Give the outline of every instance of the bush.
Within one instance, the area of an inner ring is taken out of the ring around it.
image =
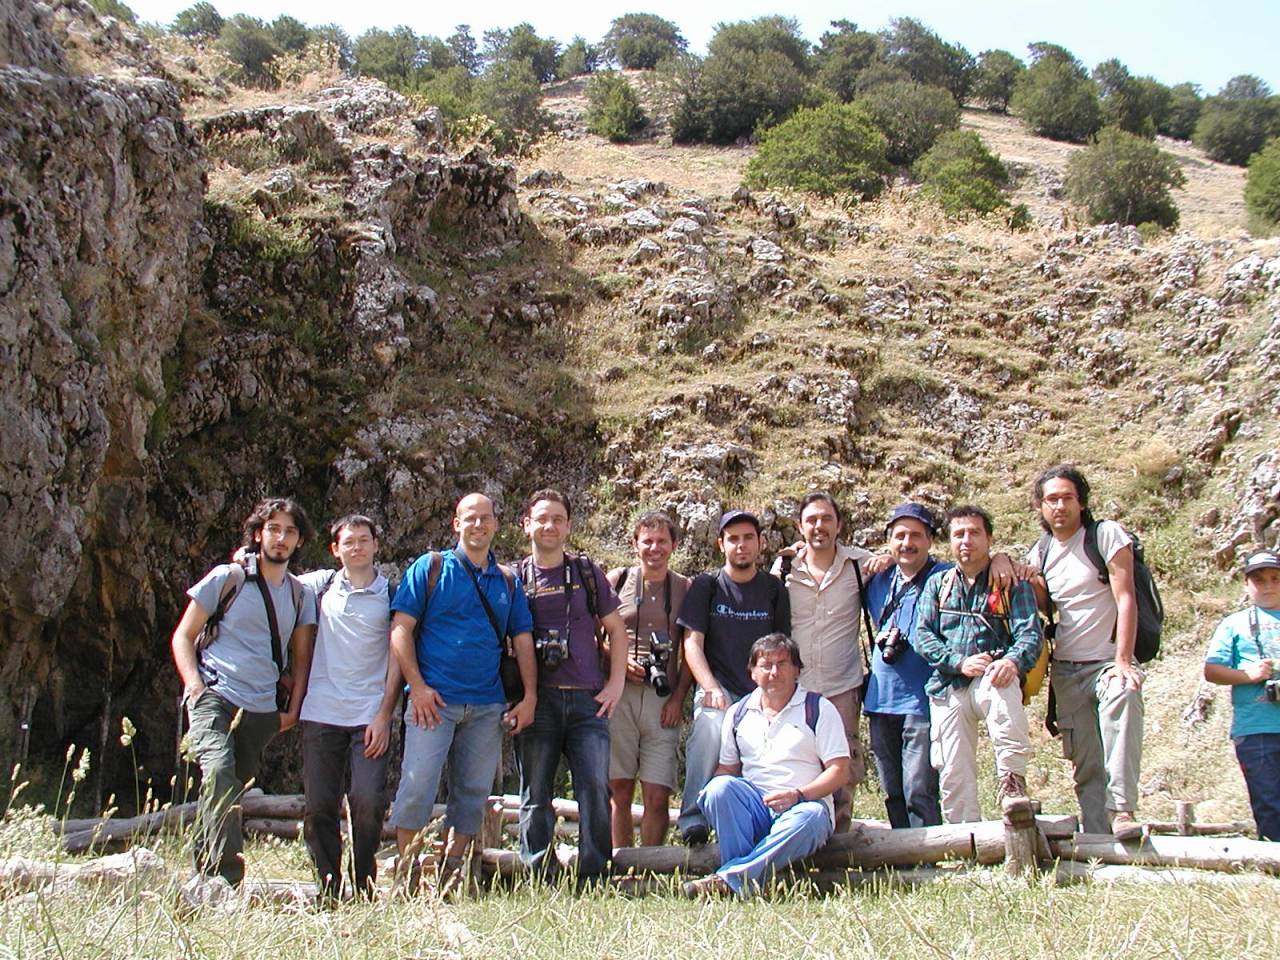
[[[609,29],[602,41],[604,55],[625,69],[653,69],[661,61],[674,56],[687,48],[687,42],[675,24],[654,14],[639,13],[624,15],[613,20]]]
[[[757,152],[748,163],[744,183],[754,187],[780,187],[807,191],[823,196],[850,195],[855,198],[870,199],[882,190],[889,169],[885,154],[886,140],[863,107],[857,104],[828,103],[816,108],[798,110],[794,116],[763,134]]]
[[[1079,62],[1063,48],[1048,44],[1032,44],[1031,51],[1037,59],[1016,84],[1011,105],[1036,134],[1054,139],[1085,143],[1101,126],[1099,104],[1095,87]]]
[[[1182,83],[1169,88],[1170,100],[1162,120],[1157,123],[1158,132],[1169,137],[1182,140],[1190,140],[1201,112],[1203,102],[1197,85],[1190,83]]]
[[[493,121],[494,128],[486,135],[498,153],[522,154],[550,127],[550,117],[541,107],[541,90],[533,66],[524,58],[491,62],[476,84],[476,102],[479,109]]]
[[[137,24],[137,18],[135,12],[121,0],[91,0],[91,5],[95,12],[103,16],[109,16],[121,21],[132,24]]]
[[[1280,136],[1269,141],[1263,149],[1250,158],[1244,196],[1247,208],[1255,227],[1261,230],[1280,226]]]
[[[176,15],[172,23],[172,28],[175,33],[192,38],[198,37],[217,38],[225,21],[214,6],[206,0],[202,0],[192,6],[181,11]]]
[[[1017,81],[1026,70],[1025,64],[1006,50],[993,49],[980,54],[971,89],[972,95],[993,111],[1006,113]]]
[[[942,133],[958,126],[960,111],[952,95],[942,88],[900,81],[876,87],[858,99],[887,140],[887,158],[892,163],[906,166],[911,164],[928,150]]]
[[[1066,192],[1069,199],[1084,210],[1091,223],[1112,222],[1128,224],[1156,223],[1163,227],[1176,226],[1179,216],[1168,189],[1183,186],[1185,179],[1175,159],[1141,137],[1112,128],[1106,128],[1099,135],[1095,144],[1074,154],[1069,160],[1066,181]]]
[[[558,70],[558,74],[562,79],[594,73],[599,67],[602,59],[600,51],[596,46],[589,44],[582,36],[575,36],[566,48],[561,56]]]
[[[595,75],[586,91],[589,104],[586,116],[588,130],[613,142],[622,142],[628,140],[648,122],[635,90],[628,81],[617,73],[610,71]]]
[[[1239,165],[1245,165],[1251,156],[1259,151],[1268,140],[1280,134],[1280,97],[1272,96],[1269,87],[1259,79],[1250,75],[1242,75],[1231,79],[1218,95],[1205,101],[1193,135],[1194,142],[1214,160]]]
[[[219,36],[218,45],[232,62],[239,66],[242,81],[249,84],[269,85],[273,83],[267,66],[273,58],[282,52],[267,26],[259,19],[242,14],[233,16],[225,21]]]
[[[913,175],[922,185],[922,193],[939,203],[949,215],[973,211],[986,214],[1008,203],[1002,189],[1009,180],[1008,171],[998,158],[988,150],[978,135],[972,131],[951,130],[942,134],[928,152],[917,161],[913,168]]]

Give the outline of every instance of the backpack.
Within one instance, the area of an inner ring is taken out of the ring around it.
[[[804,706],[806,724],[815,735],[819,716],[821,696],[813,691],[806,691]],[[738,729],[747,712],[750,694],[740,700],[736,706],[732,715],[731,732],[736,748]]]
[[[248,579],[246,568],[239,563],[231,563],[227,578],[220,592],[219,599],[214,611],[210,614],[196,638],[195,648],[198,655],[208,648],[217,638],[221,621],[234,603]],[[291,589],[291,596],[295,612],[294,630],[301,615],[305,587],[297,577],[286,571],[286,579]],[[272,649],[273,659],[283,674],[283,650]],[[281,648],[287,643],[286,637],[281,636],[280,641]]]
[[[1133,656],[1140,663],[1147,663],[1159,655],[1164,612],[1162,601],[1152,573],[1146,563],[1143,545],[1136,535],[1125,529],[1132,542],[1134,562],[1133,574],[1137,611],[1137,632]],[[1098,545],[1097,534],[1098,520],[1085,525],[1084,551],[1098,573],[1099,582],[1109,584],[1109,570]],[[1048,548],[1053,535],[1045,532],[1037,543],[1042,577],[1046,569]],[[1053,623],[1051,606],[1050,624]]]

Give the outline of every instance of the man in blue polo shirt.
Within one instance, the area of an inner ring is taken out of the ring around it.
[[[498,528],[493,503],[478,492],[458,502],[452,526],[459,537],[457,548],[439,556],[437,582],[431,587],[432,553],[419,557],[406,572],[393,602],[392,649],[409,688],[401,778],[390,821],[396,827],[402,877],[413,887],[414,864],[422,844],[422,830],[429,822],[444,762],[450,761],[449,795],[444,832],[452,831],[439,881],[445,891],[462,868],[464,852],[481,825],[484,802],[492,788],[500,759],[503,726],[517,734],[532,722],[536,703],[536,674],[531,633],[532,619],[521,584],[495,562],[490,546]],[[524,685],[524,699],[507,710],[499,670],[502,642],[500,632],[512,638]]]

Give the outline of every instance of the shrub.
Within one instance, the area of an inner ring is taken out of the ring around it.
[[[541,90],[532,65],[525,59],[510,59],[490,63],[476,84],[476,100],[478,108],[494,122],[494,128],[487,136],[498,153],[522,154],[550,127],[550,118],[541,105]]]
[[[863,104],[875,124],[886,135],[888,160],[894,164],[909,165],[926,152],[942,133],[958,126],[960,113],[957,104],[949,92],[939,87],[901,81],[875,87],[856,101]]]
[[[622,142],[628,140],[648,122],[635,90],[627,80],[615,72],[608,71],[596,75],[589,84],[586,92],[589,104],[586,116],[588,130],[613,142]]]
[[[1192,138],[1212,159],[1243,166],[1271,138],[1280,134],[1280,97],[1272,96],[1269,87],[1259,79],[1250,75],[1242,75],[1231,79],[1218,95],[1205,101]]]
[[[193,38],[198,37],[216,38],[222,29],[224,20],[212,3],[202,0],[192,6],[180,11],[175,17],[172,23],[172,30],[181,35]]]
[[[1201,112],[1203,102],[1197,85],[1190,83],[1182,83],[1169,88],[1170,100],[1162,120],[1157,123],[1158,133],[1181,140],[1190,140]]]
[[[988,213],[1008,203],[1002,189],[1009,180],[1008,171],[998,158],[988,150],[978,135],[972,131],[951,130],[942,134],[928,152],[917,161],[913,168],[913,175],[921,182],[923,193],[940,204],[948,214],[955,215],[970,211]]]
[[[1050,44],[1033,44],[1030,48],[1035,61],[1016,83],[1011,105],[1036,134],[1054,139],[1083,143],[1100,128],[1100,110],[1096,90],[1081,64],[1063,48]]]
[[[109,16],[121,21],[136,25],[137,19],[135,12],[121,0],[91,0],[91,5],[95,12],[103,16]]]
[[[615,18],[602,41],[604,55],[625,69],[653,69],[661,61],[676,55],[687,48],[687,42],[675,24],[654,14],[634,13]]]
[[[1244,197],[1253,224],[1261,230],[1280,226],[1280,136],[1269,141],[1263,149],[1250,158]]]
[[[251,84],[271,85],[272,81],[267,66],[271,60],[281,52],[268,27],[259,19],[242,14],[233,16],[225,21],[219,36],[218,44],[229,59],[239,66],[242,81]]]
[[[589,44],[582,36],[575,36],[561,55],[558,74],[562,79],[594,73],[599,68],[601,61],[601,52],[596,46]]]
[[[1174,158],[1143,138],[1114,128],[1106,128],[1099,134],[1096,143],[1070,157],[1066,181],[1066,191],[1069,199],[1084,210],[1091,223],[1114,222],[1129,224],[1152,222],[1164,227],[1176,226],[1179,214],[1169,193],[1169,188],[1182,186],[1186,180]]]
[[[973,96],[987,105],[988,109],[1006,114],[1017,80],[1027,69],[1024,63],[1006,50],[994,49],[980,54],[974,75],[971,90]]]
[[[788,188],[812,192],[822,196],[850,195],[855,198],[870,199],[882,190],[889,167],[885,156],[886,140],[863,107],[857,104],[828,103],[818,107],[798,110],[792,117],[763,134],[757,152],[748,163],[744,180],[748,186]]]

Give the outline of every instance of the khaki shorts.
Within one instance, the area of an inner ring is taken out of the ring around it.
[[[655,784],[675,790],[678,771],[677,753],[681,726],[663,728],[660,721],[661,711],[668,699],[659,697],[650,685],[626,682],[622,696],[609,722],[610,744],[609,779],[638,779],[642,782]]]

